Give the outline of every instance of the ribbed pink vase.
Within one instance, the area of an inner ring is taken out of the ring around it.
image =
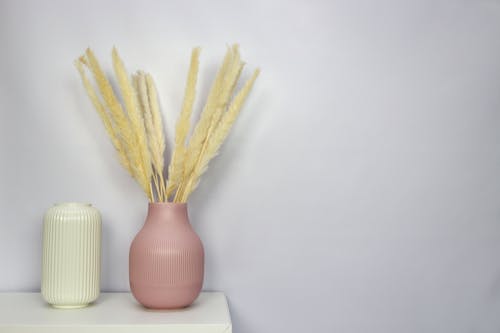
[[[132,242],[129,257],[129,273],[130,285],[132,293],[139,303],[148,308],[159,309],[171,309],[189,306],[198,296],[202,288],[204,269],[204,250],[200,239],[190,225],[187,212],[187,205],[179,203],[150,203],[146,220],[144,225]]]

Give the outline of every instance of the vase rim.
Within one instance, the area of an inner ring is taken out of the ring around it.
[[[54,206],[83,206],[88,207],[92,206],[91,203],[81,202],[62,202],[58,203],[55,203]]]
[[[178,207],[183,207],[187,206],[187,203],[166,202],[149,202],[149,206],[152,207],[173,207],[171,208]]]

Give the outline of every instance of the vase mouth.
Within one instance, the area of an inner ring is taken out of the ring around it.
[[[55,203],[54,206],[58,206],[75,207],[89,207],[93,206],[89,203],[83,202],[61,202],[59,203]]]
[[[148,212],[146,220],[146,224],[161,222],[177,223],[184,222],[188,221],[188,211],[186,203],[160,202],[150,202],[148,208]]]
[[[166,208],[182,208],[187,206],[187,203],[183,203],[167,202],[149,202],[149,207]]]

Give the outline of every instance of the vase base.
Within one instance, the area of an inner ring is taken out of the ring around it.
[[[160,311],[165,310],[180,310],[185,309],[190,307],[192,303],[188,303],[190,304],[182,305],[170,305],[172,306],[166,305],[155,305],[147,306],[143,304],[141,304],[142,307],[148,310],[156,310]]]
[[[182,309],[190,306],[197,298],[202,288],[202,284],[201,281],[190,286],[164,286],[160,287],[156,286],[140,285],[132,283],[131,284],[131,290],[133,295],[140,304],[146,308],[153,310],[169,310]]]
[[[59,305],[51,304],[51,306],[57,309],[77,309],[86,307],[90,304],[71,305]]]

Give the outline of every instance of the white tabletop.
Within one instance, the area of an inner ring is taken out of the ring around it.
[[[182,333],[232,333],[231,321],[226,298],[222,292],[203,292],[193,304],[188,308],[176,310],[149,310],[138,304],[130,293],[102,293],[95,303],[85,308],[79,309],[54,309],[44,301],[39,293],[0,293],[0,333],[57,333],[61,332],[84,333],[116,333],[154,333],[158,332],[167,333],[171,332]]]

